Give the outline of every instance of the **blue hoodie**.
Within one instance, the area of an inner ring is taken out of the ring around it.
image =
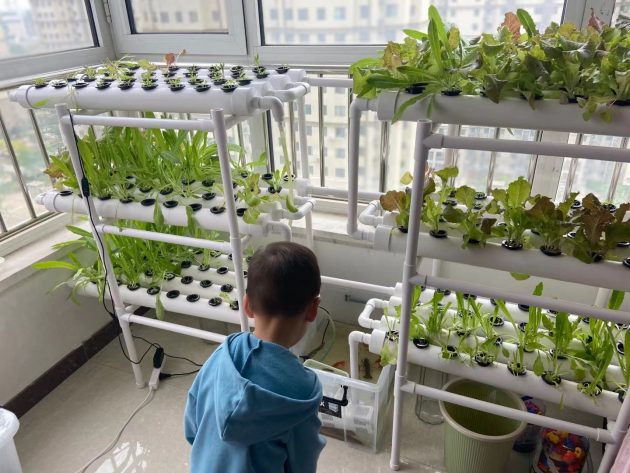
[[[311,473],[316,471],[318,456],[326,443],[319,434],[320,424],[317,413],[322,396],[322,388],[316,374],[302,365],[294,354],[280,345],[260,340],[248,332],[230,335],[202,367],[189,391],[185,415],[185,435],[192,447],[190,473]]]

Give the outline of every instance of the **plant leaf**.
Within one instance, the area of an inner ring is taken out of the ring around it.
[[[512,272],[510,274],[515,280],[520,281],[526,280],[530,278],[530,275],[520,273]]]

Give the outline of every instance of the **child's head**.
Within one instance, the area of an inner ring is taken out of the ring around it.
[[[303,336],[307,323],[313,321],[317,314],[321,281],[317,259],[311,250],[301,245],[290,242],[276,242],[268,245],[255,253],[248,267],[248,282],[244,304],[247,315],[256,319],[256,332],[264,325],[281,331],[295,343]]]

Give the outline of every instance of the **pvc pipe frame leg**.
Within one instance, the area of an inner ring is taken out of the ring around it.
[[[118,318],[126,345],[128,355],[131,360],[137,362],[139,360],[134,339],[128,322],[120,317]],[[139,363],[132,362],[131,364],[136,384],[138,388],[144,388],[145,384],[144,377]]]
[[[418,177],[413,181],[412,188],[409,228],[403,272],[403,294],[400,321],[399,341],[397,363],[395,376],[392,442],[390,464],[391,470],[398,470],[400,466],[400,441],[403,416],[403,394],[402,389],[407,379],[407,354],[409,338],[409,328],[411,312],[411,303],[413,287],[411,280],[417,272],[417,259],[420,222],[422,207],[421,197],[424,189],[424,172],[428,158],[429,148],[422,142],[431,135],[432,123],[429,119],[417,122],[414,155],[414,168],[413,175]]]

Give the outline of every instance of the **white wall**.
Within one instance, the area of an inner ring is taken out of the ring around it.
[[[66,355],[76,348],[108,322],[109,317],[96,300],[82,299],[80,307],[67,299],[68,290],[61,289],[51,294],[47,291],[69,276],[69,272],[57,270],[37,271],[31,268],[27,268],[10,278],[10,284],[3,285],[0,289],[0,404],[7,402]]]

